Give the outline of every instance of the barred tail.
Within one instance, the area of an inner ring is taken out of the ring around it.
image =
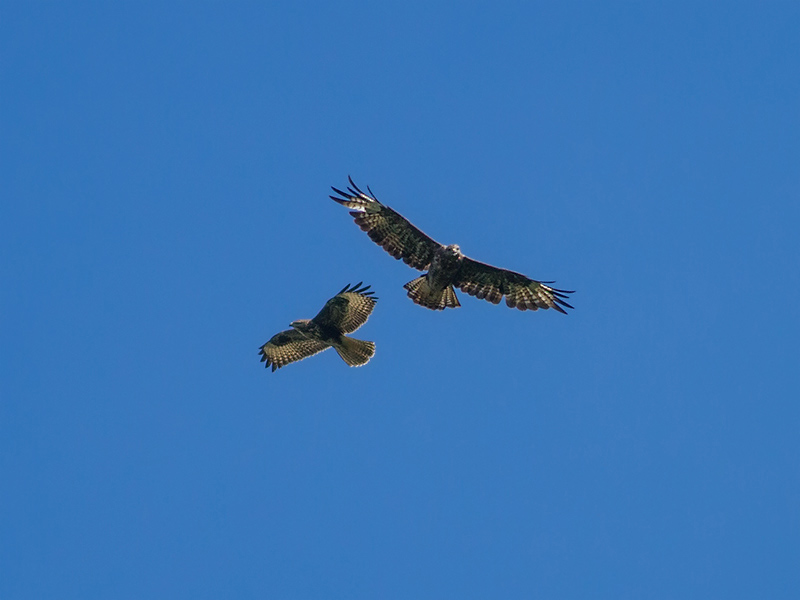
[[[367,363],[371,359],[375,352],[375,346],[374,342],[361,340],[345,336],[342,336],[341,343],[334,346],[341,358],[350,366],[361,366]]]
[[[434,310],[443,310],[449,307],[455,308],[461,306],[454,289],[452,285],[448,285],[443,289],[439,291],[434,291],[429,285],[425,274],[405,284],[404,288],[408,290],[408,296],[416,303],[424,307]]]

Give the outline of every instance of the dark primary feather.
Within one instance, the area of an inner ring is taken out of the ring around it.
[[[485,299],[497,305],[505,295],[507,306],[524,310],[532,310],[552,308],[566,315],[564,308],[574,308],[564,300],[574,291],[562,290],[550,287],[544,282],[536,281],[516,272],[499,268],[465,257],[457,276],[453,284],[466,293],[481,299]]]
[[[349,178],[350,185],[347,192],[332,187],[333,191],[342,197],[330,196],[335,202],[354,210],[350,213],[359,227],[368,234],[373,241],[384,248],[394,258],[401,259],[410,266],[419,270],[426,270],[436,251],[441,245],[425,234],[394,210],[380,203],[369,189],[369,195],[365,193]]]

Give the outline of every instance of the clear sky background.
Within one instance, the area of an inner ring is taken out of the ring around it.
[[[0,13],[0,309],[2,349],[0,388],[0,598],[796,598],[800,587],[800,240],[800,4],[773,2],[403,2],[151,3],[3,3]],[[419,274],[376,247],[327,194],[351,176],[440,242],[459,244],[466,255],[574,290],[571,314],[515,311],[460,294],[462,308],[434,313],[411,303],[401,286]],[[272,373],[259,362],[257,348],[294,319],[313,316],[343,285],[364,280],[381,299],[359,337],[377,342],[377,354],[365,368],[348,368],[332,350]]]

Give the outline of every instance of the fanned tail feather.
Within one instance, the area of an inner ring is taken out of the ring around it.
[[[423,275],[405,284],[404,288],[408,290],[408,296],[416,303],[424,307],[434,310],[443,310],[448,307],[455,308],[461,305],[455,293],[453,286],[449,285],[440,291],[436,292],[428,284],[427,277]]]
[[[352,367],[365,365],[371,359],[375,352],[375,346],[374,342],[361,340],[342,335],[342,340],[340,345],[338,344],[334,346],[339,355],[348,365]]]

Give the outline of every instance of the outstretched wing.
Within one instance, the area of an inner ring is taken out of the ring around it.
[[[464,257],[461,267],[453,284],[468,294],[498,304],[504,295],[507,306],[524,310],[535,310],[552,308],[566,315],[564,308],[574,308],[564,300],[573,292],[550,287],[544,282],[533,280],[519,273],[499,268]]]
[[[347,192],[331,188],[342,197],[330,196],[334,201],[350,209],[356,223],[376,243],[381,246],[394,258],[401,259],[410,266],[419,270],[426,270],[436,250],[442,246],[422,232],[397,212],[379,202],[368,187],[369,195],[360,190],[349,177],[350,186]]]
[[[374,296],[374,291],[369,290],[370,285],[362,287],[362,281],[353,286],[347,285],[335,296],[328,301],[323,308],[313,320],[319,325],[332,327],[345,334],[354,332],[365,323],[373,310],[378,298]]]
[[[273,372],[287,364],[298,361],[318,353],[329,347],[329,344],[316,340],[305,339],[296,329],[289,329],[275,335],[258,350],[262,356],[261,361],[266,363],[265,367],[272,367]]]

